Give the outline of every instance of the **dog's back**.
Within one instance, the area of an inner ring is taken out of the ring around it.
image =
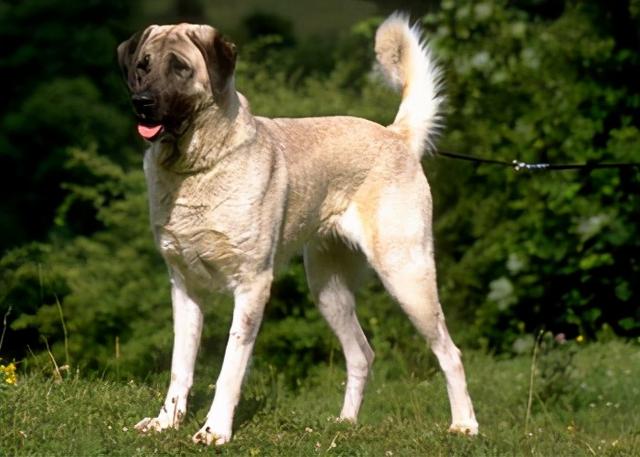
[[[357,192],[365,182],[374,187],[382,188],[386,183],[402,180],[403,175],[414,175],[421,172],[419,159],[411,152],[403,136],[394,130],[361,118],[342,116],[333,117],[258,119],[269,133],[274,148],[281,149],[287,171],[287,200],[282,229],[281,247],[278,258],[284,260],[292,253],[309,237],[315,234],[324,235],[335,231],[337,220],[345,211]]]

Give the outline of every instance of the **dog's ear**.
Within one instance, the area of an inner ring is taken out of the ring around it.
[[[118,61],[124,80],[127,81],[129,74],[129,70],[137,58],[138,50],[143,43],[145,42],[149,35],[153,26],[149,26],[143,31],[139,31],[134,34],[127,40],[123,42],[118,46],[117,51]]]
[[[214,96],[221,96],[232,87],[233,74],[235,67],[237,53],[235,44],[228,41],[215,29],[209,26],[199,26],[188,32],[189,37],[202,54],[206,65],[212,90]]]

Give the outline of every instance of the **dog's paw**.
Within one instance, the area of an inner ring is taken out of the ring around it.
[[[231,430],[220,431],[222,430],[216,430],[212,427],[206,424],[192,437],[193,443],[200,444],[209,445],[214,444],[217,446],[222,445],[228,443],[231,439]]]
[[[450,426],[448,431],[451,433],[464,435],[469,436],[476,436],[478,433],[478,423],[475,421],[464,422],[454,423]]]
[[[178,402],[175,397],[172,397],[169,406],[165,405],[161,408],[160,412],[157,417],[153,418],[146,417],[137,423],[134,427],[136,430],[142,433],[159,432],[169,428],[173,428],[178,429],[185,416],[185,412],[186,410],[184,402]]]
[[[148,417],[143,419],[136,424],[134,428],[141,433],[160,432],[169,428],[179,428],[180,421],[185,414],[180,413],[174,418],[168,415],[164,415],[162,414],[157,417],[153,418]]]
[[[337,423],[342,423],[346,424],[353,425],[357,423],[357,417],[353,416],[344,415],[340,415],[340,416],[335,418],[334,421]]]
[[[134,427],[138,432],[143,433],[155,432],[159,432],[167,428],[168,428],[168,424],[164,424],[159,418],[152,418],[146,417],[137,423]]]

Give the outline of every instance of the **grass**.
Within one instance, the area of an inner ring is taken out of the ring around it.
[[[259,456],[300,456],[323,455],[356,456],[640,456],[640,352],[637,345],[612,341],[581,346],[574,342],[540,351],[537,361],[530,417],[525,425],[530,387],[531,356],[501,360],[486,354],[470,352],[465,355],[466,368],[481,430],[480,437],[470,438],[447,434],[449,410],[442,376],[434,368],[427,376],[401,375],[383,360],[377,360],[358,425],[335,423],[334,417],[341,405],[344,371],[336,366],[319,365],[294,391],[272,367],[256,367],[250,374],[239,409],[233,443],[216,450],[192,444],[190,438],[202,422],[213,392],[209,377],[200,380],[193,391],[190,414],[181,429],[141,437],[132,427],[141,418],[156,412],[163,399],[166,375],[144,382],[117,382],[70,375],[61,381],[37,374],[19,376],[17,384],[0,386],[0,455],[95,456],[184,455],[207,454]]]

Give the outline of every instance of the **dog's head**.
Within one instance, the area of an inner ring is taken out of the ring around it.
[[[155,141],[165,134],[178,138],[198,112],[213,105],[224,107],[234,91],[233,76],[236,57],[235,45],[226,41],[215,28],[203,25],[180,24],[171,26],[151,26],[136,34],[118,46],[118,61],[130,93],[134,111],[138,120],[138,131],[147,141]]]

